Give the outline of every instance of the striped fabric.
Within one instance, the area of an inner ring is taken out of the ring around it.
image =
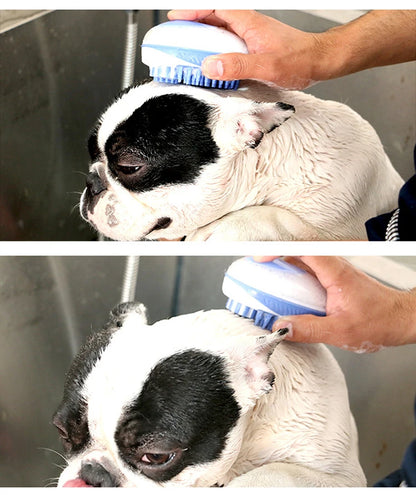
[[[400,241],[400,238],[398,228],[398,223],[400,208],[396,209],[388,223],[385,236],[385,240],[388,241]]]

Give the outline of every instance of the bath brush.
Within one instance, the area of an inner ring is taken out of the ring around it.
[[[315,277],[307,272],[293,265],[279,259],[263,263],[257,262],[247,256],[236,261],[226,270],[222,288],[223,292],[228,298],[226,308],[232,312],[249,319],[253,319],[256,325],[267,330],[271,330],[274,322],[280,317],[289,315],[310,314],[318,316],[325,316],[326,306],[326,291]]]
[[[202,74],[201,67],[202,62],[207,56],[230,52],[248,53],[247,48],[243,40],[222,28],[191,21],[178,21],[165,22],[150,29],[146,34],[142,43],[142,62],[149,66],[150,75],[156,81],[174,84],[185,84],[210,88],[237,89],[239,80],[225,81],[213,80],[206,77]]]

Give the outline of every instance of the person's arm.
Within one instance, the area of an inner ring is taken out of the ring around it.
[[[320,35],[323,45],[330,51],[331,57],[336,57],[338,62],[335,68],[335,78],[370,68],[406,62],[416,59],[416,10],[374,10],[344,25],[333,28]],[[325,63],[331,65],[330,59]]]
[[[287,339],[298,342],[325,343],[356,352],[373,352],[385,347],[416,343],[416,288],[409,291],[393,289],[382,284],[355,268],[343,258],[336,257],[303,256],[298,258],[287,258],[285,259],[315,274],[327,292],[327,316],[323,317],[304,315],[285,317],[275,322],[273,331],[287,327],[291,330]],[[269,261],[275,257],[256,257],[256,261]]]
[[[302,89],[316,82],[335,78],[372,67],[394,64],[416,59],[416,11],[388,10],[371,11],[350,23],[330,29],[323,33],[312,33],[301,31],[255,11],[220,10],[169,11],[169,19],[196,20],[223,27],[235,33],[245,41],[249,51],[249,55],[233,53],[207,57],[202,66],[203,73],[209,78],[226,80],[239,79],[256,79],[273,83],[277,86],[292,89]]]

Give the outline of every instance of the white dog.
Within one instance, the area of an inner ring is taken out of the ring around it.
[[[300,92],[275,90],[258,83],[247,83],[237,91],[214,90],[182,85],[172,85],[150,82],[128,89],[104,112],[88,142],[92,164],[80,205],[81,215],[107,237],[118,240],[164,239],[213,240],[337,240],[366,239],[364,223],[368,219],[397,207],[398,192],[403,182],[391,164],[374,129],[348,106],[332,101],[324,101]]]
[[[358,459],[357,432],[349,407],[347,390],[342,372],[330,352],[323,346],[282,342],[284,331],[272,334],[258,328],[250,321],[225,310],[216,310],[180,316],[147,326],[143,305],[126,303],[116,310],[105,330],[92,336],[77,356],[68,374],[63,400],[53,420],[63,439],[69,463],[61,474],[58,486],[184,487],[235,486],[364,486],[365,478]]]

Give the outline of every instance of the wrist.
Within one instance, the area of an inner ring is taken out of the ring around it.
[[[313,77],[315,81],[324,81],[341,77],[350,73],[350,67],[353,56],[351,46],[346,40],[344,34],[344,26],[339,26],[322,33],[312,34],[315,46],[315,66],[313,72]]]

